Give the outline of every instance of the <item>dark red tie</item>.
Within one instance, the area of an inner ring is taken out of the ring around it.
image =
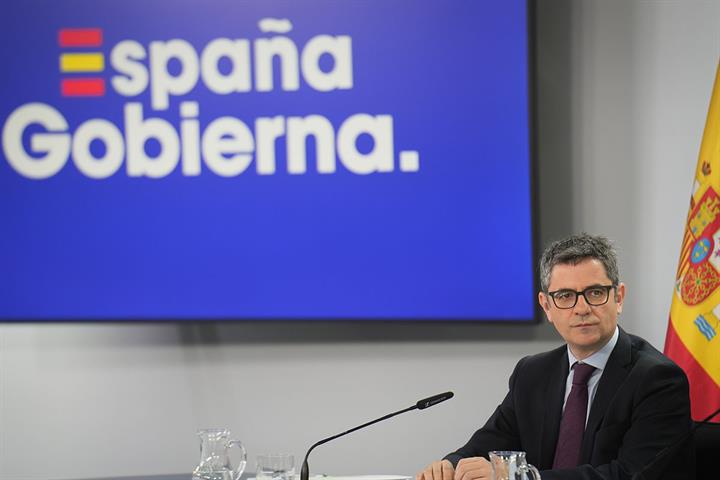
[[[572,468],[577,466],[579,462],[580,450],[585,427],[588,403],[588,392],[587,383],[595,367],[587,364],[576,363],[573,368],[574,372],[571,390],[566,403],[560,426],[560,430],[553,463],[553,469]]]

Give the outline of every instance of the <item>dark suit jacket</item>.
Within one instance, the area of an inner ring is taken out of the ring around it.
[[[643,339],[626,333],[621,328],[617,343],[610,356],[599,382],[590,412],[581,448],[580,466],[572,469],[550,471],[558,436],[568,370],[567,346],[552,351],[526,357],[519,361],[510,377],[508,394],[485,425],[474,434],[466,445],[445,457],[455,465],[461,458],[483,456],[493,450],[518,450],[527,452],[527,461],[541,470],[543,480],[558,479],[627,479],[651,462],[658,452],[679,440],[691,427],[688,381],[683,371]],[[660,459],[665,478],[694,479],[694,456],[687,442],[675,452]]]

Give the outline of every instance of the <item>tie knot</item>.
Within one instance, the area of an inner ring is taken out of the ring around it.
[[[580,363],[576,363],[574,366],[573,385],[587,385],[589,378],[595,369],[596,368],[588,364]]]

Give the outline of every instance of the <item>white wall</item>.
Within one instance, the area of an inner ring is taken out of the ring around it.
[[[430,410],[408,414],[318,449],[310,460],[313,471],[340,474],[373,473],[411,473],[460,444],[488,415],[504,394],[507,376],[520,355],[541,351],[558,344],[547,326],[517,327],[451,325],[249,324],[206,325],[0,325],[0,479],[53,479],[189,472],[199,458],[194,431],[203,426],[229,425],[247,445],[250,455],[282,450],[301,456],[312,441],[409,404],[420,397],[452,388],[458,397]],[[621,250],[622,275],[628,284],[628,302],[622,325],[662,348],[675,270],[692,179],[720,47],[720,1],[545,1],[538,2],[538,82],[540,235],[543,241],[574,230],[604,233],[616,240]]]
[[[604,232],[616,240],[621,250],[622,275],[630,288],[625,320],[653,343],[662,347],[691,188],[715,73],[720,55],[720,1],[679,1],[610,2],[586,2],[573,15],[571,114],[573,121],[571,132],[573,170],[571,199],[579,207],[574,212],[574,225],[595,232]]]
[[[555,342],[501,341],[451,342],[319,341],[293,342],[293,331],[281,342],[262,341],[242,325],[194,328],[168,325],[59,325],[1,327],[0,479],[61,478],[189,472],[199,459],[194,431],[203,426],[229,426],[246,444],[251,458],[260,453],[283,451],[300,456],[316,440],[414,403],[418,398],[453,389],[458,398],[423,412],[414,412],[320,448],[312,456],[312,471],[337,473],[412,473],[422,465],[460,443],[501,399],[508,374],[519,355],[553,347]],[[362,337],[367,326],[346,326],[343,337]],[[221,337],[226,340],[202,339],[202,334]],[[383,327],[370,327],[380,333]]]

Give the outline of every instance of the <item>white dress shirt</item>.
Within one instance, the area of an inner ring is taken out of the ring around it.
[[[597,388],[600,379],[602,375],[610,355],[618,341],[619,331],[617,325],[613,335],[610,339],[602,348],[580,362],[591,365],[595,368],[588,381],[588,406],[586,416],[586,425],[588,419],[592,404]],[[563,412],[572,387],[572,382],[574,374],[573,366],[579,361],[574,357],[568,345],[567,349],[569,365],[569,373],[566,380],[566,385],[563,408]]]

